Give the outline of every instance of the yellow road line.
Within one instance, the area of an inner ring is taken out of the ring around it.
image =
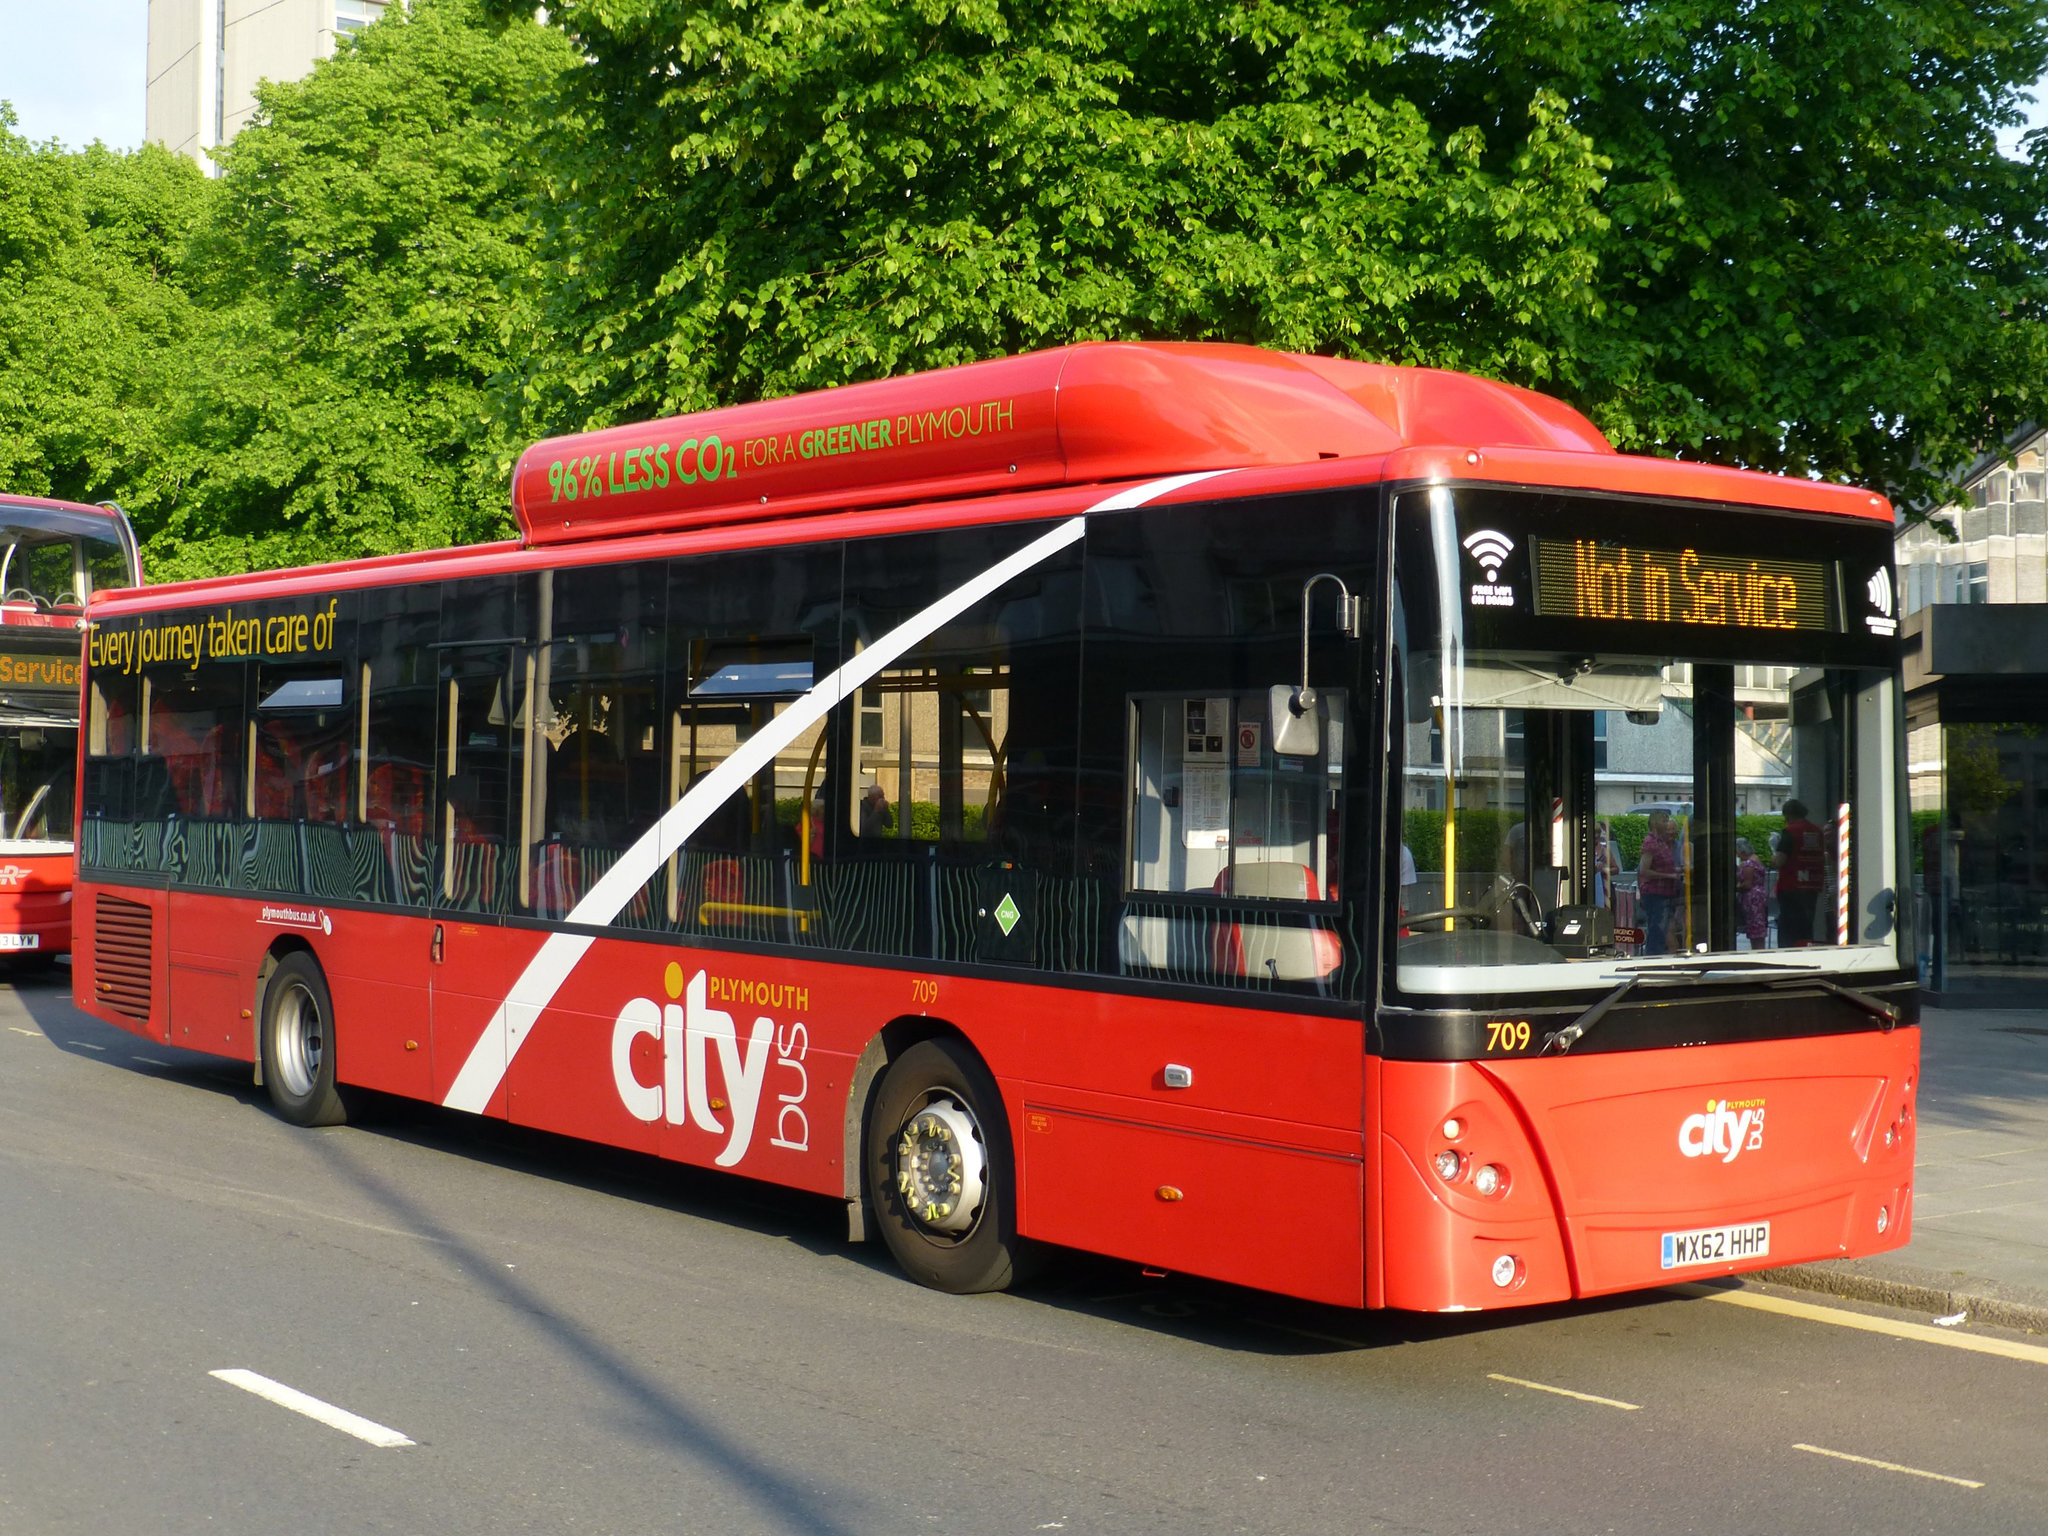
[[[22,1028],[18,1026],[8,1026],[12,1031],[19,1034],[33,1038],[38,1037],[39,1031]]]
[[[1982,1482],[1956,1477],[1881,1460],[1854,1455],[1803,1443],[1795,1443],[1793,1449],[1880,1469],[1934,1480],[1970,1489],[1978,1489],[1985,1486]]]
[[[1638,1411],[1642,1406],[1626,1402],[1496,1373],[1488,1373],[1488,1379],[1591,1403],[1628,1411]]]
[[[1964,1333],[1749,1291],[1717,1289],[1698,1284],[1681,1284],[1668,1288],[1679,1294],[1731,1304],[1753,1310],[2032,1363],[2048,1365],[2048,1347]]]

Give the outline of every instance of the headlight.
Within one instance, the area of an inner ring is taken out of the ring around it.
[[[1498,1165],[1487,1164],[1478,1169],[1473,1176],[1473,1187],[1480,1195],[1490,1197],[1504,1190],[1507,1184],[1506,1171]]]
[[[1515,1255],[1501,1254],[1494,1260],[1491,1269],[1491,1278],[1497,1287],[1505,1288],[1513,1284],[1518,1277],[1521,1266],[1520,1261]]]
[[[1437,1153],[1433,1159],[1435,1170],[1444,1181],[1453,1182],[1458,1179],[1464,1169],[1464,1157],[1457,1151],[1446,1149]]]

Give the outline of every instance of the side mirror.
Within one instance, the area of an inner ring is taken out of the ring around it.
[[[1270,737],[1275,755],[1295,757],[1314,757],[1320,752],[1320,734],[1315,691],[1311,688],[1296,688],[1284,683],[1269,688]]]
[[[1317,695],[1309,681],[1309,664],[1312,590],[1318,582],[1329,581],[1336,585],[1339,593],[1337,614],[1340,631],[1353,640],[1359,639],[1362,625],[1362,598],[1351,594],[1342,579],[1330,573],[1318,573],[1304,582],[1302,592],[1302,684],[1297,690],[1286,685],[1273,685],[1269,691],[1270,736],[1276,756],[1313,757],[1320,752],[1320,733],[1316,711]]]

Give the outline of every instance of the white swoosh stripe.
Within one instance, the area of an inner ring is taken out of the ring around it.
[[[1125,489],[1089,507],[949,593],[873,643],[798,699],[689,790],[627,851],[568,914],[567,922],[592,926],[607,926],[715,809],[850,694],[969,607],[1083,536],[1087,514],[1136,507],[1182,486],[1231,471],[1224,470],[1172,476]],[[527,965],[472,1048],[443,1102],[447,1107],[483,1113],[528,1034],[593,942],[589,934],[553,933]]]

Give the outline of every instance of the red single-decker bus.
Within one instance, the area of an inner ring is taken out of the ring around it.
[[[1454,374],[1215,346],[1093,344],[538,443],[515,469],[516,542],[112,594],[94,600],[86,688],[93,720],[80,797],[80,1004],[146,1037],[249,1061],[287,1119],[333,1124],[357,1089],[405,1096],[832,1196],[924,1283],[964,1292],[1008,1285],[1033,1244],[1063,1245],[1342,1305],[1450,1310],[1536,1303],[1898,1246],[1909,1232],[1918,1017],[1903,870],[1902,734],[1889,504],[1850,488],[1617,454],[1581,415],[1538,394]]]

